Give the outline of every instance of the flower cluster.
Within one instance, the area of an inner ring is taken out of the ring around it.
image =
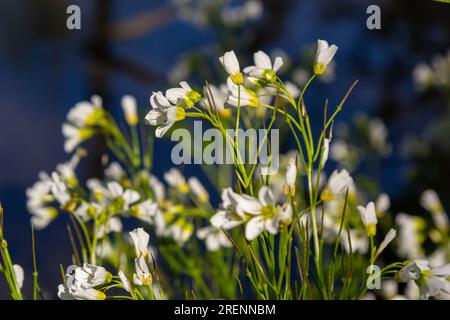
[[[447,214],[436,192],[427,189],[420,198],[420,203],[430,214],[433,227],[423,218],[402,213],[392,216],[389,196],[371,185],[365,188],[346,164],[350,149],[343,136],[333,137],[333,124],[356,82],[332,112],[325,106],[319,129],[314,126],[305,100],[308,87],[315,78],[324,75],[337,51],[337,47],[319,39],[310,78],[301,89],[279,77],[286,58],[279,56],[272,59],[262,51],[254,52],[252,65],[242,68],[234,51],[228,51],[218,59],[226,74],[226,82],[218,86],[207,84],[200,90],[182,80],[177,87],[151,93],[150,109],[145,118],[145,126],[141,126],[136,100],[128,95],[121,100],[127,128],[123,131],[103,107],[99,96],[78,104],[69,111],[63,130],[66,152],[74,153],[70,161],[60,164],[50,173],[40,173],[39,180],[27,192],[31,222],[38,229],[43,229],[63,210],[70,218],[69,237],[73,252],[73,265],[68,267],[58,288],[59,299],[157,299],[186,297],[219,298],[238,298],[238,288],[247,287],[260,299],[370,298],[366,284],[377,275],[372,266],[381,264],[380,275],[386,286],[376,295],[388,299],[412,298],[414,289],[419,291],[421,298],[445,298],[449,291],[448,239],[449,223]],[[172,168],[158,178],[153,172],[149,143],[153,135],[162,138],[174,124],[187,118],[200,119],[219,129],[232,153],[234,165],[218,169],[205,168],[205,173],[222,198],[218,205],[214,203],[214,192],[194,176],[186,177],[179,168]],[[277,126],[292,137],[298,148],[280,156],[278,173],[270,174],[259,165],[242,161],[242,151],[239,147],[238,136],[229,136],[228,129],[273,128]],[[88,153],[77,146],[96,134],[104,135],[110,154],[102,158],[104,169],[103,178],[90,178],[84,183],[76,174],[77,165]],[[364,143],[380,156],[390,148],[387,130],[381,120],[364,118],[360,123],[366,133]],[[19,299],[24,272],[10,263],[7,268],[14,297]],[[326,173],[330,158],[337,161],[340,168]],[[397,282],[406,282],[409,289],[403,293],[399,292]],[[130,232],[125,231],[129,224],[140,224]],[[390,261],[392,255],[406,261]],[[119,289],[127,295],[115,295]]]

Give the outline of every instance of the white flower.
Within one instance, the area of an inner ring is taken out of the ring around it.
[[[68,113],[67,117],[67,121],[81,128],[88,126],[94,126],[99,120],[103,115],[102,102],[100,96],[93,96],[90,101],[85,101],[77,103]]]
[[[376,213],[377,211],[377,216],[381,217],[388,209],[389,211],[390,204],[390,200],[389,196],[385,193],[381,193],[378,197],[375,203]]]
[[[171,88],[166,91],[166,96],[170,103],[174,105],[180,105],[181,101],[186,107],[191,108],[201,99],[201,95],[197,92],[191,89],[191,88],[186,81],[183,81],[178,84],[180,84],[180,88]]]
[[[73,285],[84,289],[92,288],[107,283],[111,281],[112,275],[108,272],[103,267],[97,266],[90,264],[84,263],[82,268],[71,264],[67,269],[67,277],[73,277],[74,280]]]
[[[381,119],[376,118],[374,119],[370,119],[368,124],[369,138],[371,144],[374,148],[380,155],[384,156],[388,156],[392,151],[392,146],[387,142],[388,137],[388,133],[389,133],[387,128]]]
[[[58,291],[57,296],[62,300],[106,300],[106,295],[102,292],[96,289],[92,288],[86,289],[82,289],[71,286],[70,289],[67,285],[61,284],[58,287]]]
[[[112,217],[106,222],[105,222],[98,227],[97,232],[97,238],[101,239],[102,238],[106,235],[113,232],[121,232],[123,227],[120,218],[116,217]]]
[[[225,107],[225,102],[228,94],[228,90],[226,84],[222,84],[219,88],[213,85],[209,84],[209,85],[205,87],[205,92],[206,98],[203,100],[202,105],[211,107],[211,108],[219,113],[222,117],[227,118],[231,116],[231,109]]]
[[[30,210],[29,210],[32,214],[31,223],[39,230],[44,229],[49,223],[55,219],[58,214],[58,212],[55,208],[49,207],[39,207],[41,208],[37,208]]]
[[[292,208],[289,204],[282,207],[277,208],[273,208],[271,204],[267,204],[270,206],[264,208],[262,212],[258,215],[250,219],[245,226],[245,237],[250,241],[257,238],[260,234],[266,230],[272,234],[277,234],[279,229],[284,227],[292,222]],[[271,209],[264,213],[265,209]]]
[[[340,139],[335,139],[333,144],[331,145],[330,150],[330,155],[332,159],[339,162],[343,162],[349,160],[352,154],[351,148],[344,140]]]
[[[182,193],[186,193],[189,192],[189,187],[185,179],[185,178],[180,171],[176,168],[171,168],[169,171],[164,174],[164,178],[169,185],[170,186],[177,189]]]
[[[382,283],[381,289],[383,295],[386,300],[407,300],[407,297],[398,294],[398,283],[394,280],[384,280]]]
[[[228,78],[227,83],[230,93],[228,97],[227,102],[231,105],[236,107],[240,106],[242,107],[247,106],[255,108],[259,107],[261,103],[256,93],[252,90],[243,86],[239,87],[234,84],[230,78]]]
[[[321,167],[323,168],[328,159],[329,151],[330,140],[327,138],[325,138],[323,142],[324,144],[323,149],[324,147],[324,149],[321,162]]]
[[[206,247],[208,251],[215,251],[223,247],[228,248],[232,246],[232,244],[222,230],[212,226],[209,226],[198,230],[196,234],[198,238],[205,241]]]
[[[105,177],[110,180],[115,181],[121,181],[125,176],[126,178],[126,172],[118,162],[111,162],[108,166],[104,171]]]
[[[78,182],[76,175],[75,170],[79,163],[80,159],[80,152],[76,152],[72,157],[70,161],[58,164],[56,167],[56,172],[60,175],[61,179],[68,183],[68,184],[72,186],[77,186]]]
[[[424,89],[433,82],[434,76],[434,75],[433,71],[431,67],[423,63],[421,63],[416,66],[413,71],[413,75],[414,81],[419,89],[422,90]]]
[[[118,274],[119,277],[121,282],[122,282],[123,287],[126,291],[130,293],[132,290],[131,285],[128,279],[125,274],[121,269]]]
[[[14,264],[13,267],[15,278],[17,284],[20,290],[22,288],[24,279],[24,272],[23,268],[19,265],[18,264]]]
[[[298,98],[300,94],[300,90],[299,89],[294,83],[288,81],[284,83],[288,92],[294,99]]]
[[[369,202],[366,207],[361,206],[357,206],[357,210],[359,211],[360,217],[365,227],[368,234],[368,235],[372,237],[376,235],[376,228],[377,220],[375,208],[375,204],[373,202]]]
[[[134,244],[135,248],[136,257],[144,257],[146,261],[147,260],[149,259],[148,242],[149,244],[149,234],[142,229],[144,228],[137,228],[130,232],[129,233],[131,237]]]
[[[388,233],[386,235],[384,239],[379,246],[376,251],[376,256],[379,256],[386,247],[393,241],[396,236],[396,230],[392,229],[390,229]]]
[[[345,193],[347,189],[351,187],[353,181],[347,170],[343,169],[340,171],[335,170],[329,178],[326,186],[322,192],[321,197],[322,201],[330,201],[334,199],[338,195]]]
[[[285,176],[284,189],[284,193],[293,197],[295,196],[296,189],[297,171],[296,158],[291,158],[288,163]]]
[[[58,285],[58,297],[63,300],[103,300],[107,297],[104,293],[94,288],[110,282],[113,276],[102,267],[88,264],[85,263],[82,268],[74,265],[68,267],[66,274],[66,283]]]
[[[147,264],[147,260],[143,256],[139,256],[139,257],[135,259],[135,267],[136,271],[133,275],[133,280],[134,284],[141,286],[150,286],[152,283],[152,276],[150,272]]]
[[[350,229],[349,234],[350,232],[350,235],[351,249],[353,253],[358,252],[361,254],[365,254],[368,250],[369,245],[369,241],[366,234],[360,230],[356,229]],[[347,253],[350,253],[350,247],[349,238],[347,232],[343,232],[341,239],[341,243]]]
[[[408,215],[404,213],[398,213],[395,219],[396,224],[398,225],[399,235],[397,243],[398,243],[398,255],[405,258],[412,259],[416,259],[422,256],[422,252],[421,243],[423,242],[422,231],[425,225],[424,220],[419,217]]]
[[[419,286],[421,299],[425,300],[432,296],[435,296],[441,293],[442,290],[445,293],[450,294],[450,283],[448,279],[450,276],[450,264],[444,265],[431,269],[427,260],[417,260],[414,262],[410,263],[399,271],[399,277],[401,282],[408,282],[412,280]]]
[[[248,74],[252,78],[248,79],[253,82],[257,82],[259,80],[268,81],[266,82],[272,83],[276,81],[276,74],[283,65],[283,59],[280,57],[276,57],[273,64],[270,58],[267,54],[260,50],[254,54],[254,65],[244,68],[244,72]]]
[[[219,57],[219,60],[226,71],[229,75],[230,79],[235,83],[233,84],[239,85],[243,83],[244,82],[244,78],[242,72],[241,74],[239,62],[234,52],[235,51],[227,51],[223,56]]]
[[[51,191],[57,202],[63,207],[64,207],[68,204],[71,199],[71,195],[66,185],[61,179],[60,175],[56,172],[53,172],[51,176],[52,180],[51,189]]]
[[[149,199],[145,201],[131,206],[130,211],[133,216],[141,220],[150,224],[153,222],[153,218],[158,210],[158,204]]]
[[[225,230],[231,229],[243,223],[245,218],[244,212],[238,208],[238,204],[241,199],[249,196],[243,196],[233,192],[231,188],[227,188],[222,191],[221,197],[222,199],[221,207],[214,216],[210,220],[212,225],[217,228],[221,228]]]
[[[31,187],[26,190],[27,200],[27,207],[28,211],[32,214],[31,223],[38,229],[43,229],[57,216],[58,212],[55,208],[48,206],[56,200],[51,192],[53,182],[47,173],[41,172],[39,175],[39,180]]]
[[[149,180],[149,184],[152,190],[156,201],[159,203],[163,202],[165,197],[165,189],[163,183],[156,177],[152,175],[151,174],[148,180]]]
[[[188,185],[190,189],[196,196],[201,203],[205,203],[209,202],[209,194],[199,180],[196,177],[192,177],[188,179]]]
[[[224,7],[221,11],[221,18],[223,22],[228,26],[238,26],[242,25],[247,21],[254,21],[261,17],[263,10],[263,6],[259,0],[248,0],[241,5],[229,6]]]
[[[95,132],[90,128],[79,128],[68,123],[64,123],[62,127],[62,132],[65,139],[64,145],[64,149],[66,153],[71,153],[79,144],[93,136]]]
[[[337,45],[333,45],[329,46],[328,42],[323,40],[319,39],[317,45],[316,61],[314,67],[314,73],[318,75],[322,74],[326,71],[327,67],[332,60],[334,56],[338,49]]]
[[[290,223],[292,219],[292,209],[289,205],[279,208],[281,207],[276,206],[274,197],[271,191],[268,187],[264,186],[259,190],[258,199],[247,196],[242,196],[238,197],[237,210],[249,215],[249,219],[246,224],[245,229],[245,237],[250,241],[256,238],[265,230],[272,234],[278,234],[279,229]]]
[[[116,209],[120,211],[122,210],[125,211],[129,210],[130,205],[134,203],[140,199],[140,193],[135,190],[128,189],[124,189],[118,182],[113,181],[107,183],[107,191],[105,196],[113,202]]]
[[[37,208],[45,206],[53,201],[53,196],[50,195],[51,187],[52,184],[51,179],[46,172],[39,172],[39,180],[32,185],[34,186],[27,188],[26,192],[27,198],[27,207],[30,212],[32,208]]]
[[[421,205],[428,211],[432,214],[433,219],[438,229],[444,231],[448,231],[449,227],[449,222],[448,217],[443,207],[438,195],[434,190],[428,189],[422,193],[420,200]]]
[[[127,122],[130,126],[134,126],[137,125],[138,121],[137,105],[136,100],[133,96],[127,95],[126,95],[122,98],[121,105],[122,103],[122,108],[125,115],[125,118]]]
[[[160,138],[168,131],[173,124],[177,121],[183,120],[185,117],[185,112],[184,108],[172,105],[162,93],[163,92],[154,92],[150,98],[150,102],[153,109],[146,115],[145,119],[147,124],[154,126],[158,126],[155,132],[156,137]]]

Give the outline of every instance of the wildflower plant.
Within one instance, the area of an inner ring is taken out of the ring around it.
[[[215,86],[206,79],[204,83],[194,85],[182,80],[177,87],[151,93],[149,111],[142,122],[135,98],[126,95],[121,101],[127,128],[120,127],[97,96],[72,108],[62,129],[65,139],[64,150],[72,155],[70,161],[57,165],[52,173],[39,173],[39,180],[26,191],[32,225],[37,229],[43,229],[62,213],[68,217],[68,236],[73,252],[71,265],[61,268],[61,282],[57,291],[58,298],[75,300],[200,298],[317,299],[366,299],[372,281],[379,279],[395,288],[383,296],[398,297],[395,280],[418,286],[422,299],[449,293],[448,246],[448,218],[435,191],[426,191],[421,199],[422,206],[431,213],[436,227],[430,235],[445,257],[434,263],[422,248],[424,222],[406,214],[398,214],[394,221],[389,214],[389,197],[384,193],[373,199],[360,189],[346,169],[333,170],[326,179],[329,153],[333,154],[333,125],[357,84],[353,82],[335,106],[325,99],[322,119],[310,119],[312,107],[307,100],[312,82],[325,74],[338,50],[336,46],[319,39],[315,63],[311,67],[312,75],[301,89],[282,77],[284,59],[256,51],[252,65],[243,68],[234,51],[225,52],[217,61],[224,69],[225,83]],[[218,205],[211,200],[214,191],[205,187],[197,176],[186,177],[179,168],[173,167],[162,175],[164,182],[153,171],[153,139],[168,136],[175,125],[182,126],[189,119],[203,122],[218,131],[232,157],[231,166],[202,164],[202,168],[218,190],[221,199]],[[96,135],[102,136],[113,159],[103,157],[104,173],[102,178],[91,178],[84,182],[77,175],[77,166],[88,154],[80,145]],[[12,298],[21,299],[21,286],[24,272],[11,262],[2,227],[0,223],[1,259],[0,270],[7,280]],[[295,143],[297,149],[280,156],[278,170],[271,171],[279,149],[270,143],[269,134],[278,129],[284,130]],[[243,143],[239,132],[247,129],[264,129],[264,135],[254,154],[247,153],[254,141]],[[218,182],[209,165],[231,176]],[[33,299],[40,292],[35,262]],[[264,143],[268,144],[268,165],[261,165]],[[389,249],[404,260],[391,260],[382,254]],[[128,232],[128,224],[138,225]],[[248,161],[246,154],[259,161]]]

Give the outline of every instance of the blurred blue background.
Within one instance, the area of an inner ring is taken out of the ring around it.
[[[224,51],[233,49],[250,63],[251,53],[259,49],[270,52],[280,48],[293,57],[299,57],[302,50],[314,45],[318,38],[337,44],[339,49],[336,59],[336,81],[328,84],[317,83],[313,86],[314,96],[309,97],[310,104],[320,106],[327,96],[335,106],[354,79],[359,79],[360,83],[346,105],[340,120],[349,120],[360,111],[383,118],[390,131],[389,139],[395,147],[392,156],[382,161],[378,177],[384,190],[393,198],[393,207],[405,210],[417,211],[417,194],[425,188],[434,187],[442,197],[444,204],[449,204],[450,189],[444,178],[449,176],[449,151],[434,150],[425,163],[432,164],[431,174],[411,176],[406,168],[421,165],[403,157],[400,151],[402,142],[409,133],[419,134],[437,120],[448,102],[439,93],[428,95],[416,93],[411,70],[420,62],[428,62],[435,53],[444,54],[449,47],[450,31],[450,6],[426,0],[369,0],[261,1],[263,12],[261,17],[241,27],[227,30],[225,36],[218,25],[196,23],[187,18],[172,1],[142,0],[127,1],[99,0],[72,1],[58,0],[18,0],[0,2],[0,198],[5,210],[5,233],[10,245],[14,261],[24,266],[29,284],[31,279],[31,242],[29,218],[26,208],[25,189],[35,183],[39,170],[51,171],[59,163],[68,159],[63,150],[61,127],[67,112],[76,102],[89,99],[92,94],[101,94],[107,109],[121,117],[120,100],[124,94],[136,96],[142,116],[149,110],[149,96],[153,90],[165,90],[171,81],[168,73],[183,56],[197,51],[213,58],[212,63],[217,63],[216,56]],[[60,217],[45,230],[37,233],[37,252],[41,286],[55,292],[59,279],[59,263],[66,265],[70,260],[70,248],[65,227],[67,220]],[[91,155],[81,170],[84,177],[101,175],[98,158],[105,150],[99,140],[87,145]],[[171,167],[169,156],[170,143],[158,140],[154,171],[158,176]],[[369,4],[378,4],[382,11],[382,30],[366,29],[366,10]],[[81,7],[82,29],[70,31],[66,27],[66,7],[75,3]],[[243,1],[226,1],[229,7],[238,6]],[[137,19],[137,24],[120,25]],[[211,62],[199,60],[200,67]],[[441,138],[448,144],[450,134]],[[116,30],[132,31],[124,34]]]

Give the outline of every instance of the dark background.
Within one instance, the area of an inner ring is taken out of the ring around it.
[[[0,1],[0,198],[5,210],[5,233],[11,249],[13,261],[25,267],[26,293],[31,282],[31,242],[29,218],[26,208],[25,189],[35,183],[39,170],[52,171],[57,163],[67,160],[69,156],[64,153],[61,126],[69,109],[78,101],[89,99],[92,94],[101,95],[108,110],[121,117],[120,100],[124,94],[136,96],[142,116],[149,110],[149,96],[153,90],[162,90],[168,87],[167,73],[183,55],[195,50],[217,56],[213,46],[220,52],[234,49],[244,58],[259,49],[270,51],[279,47],[294,57],[299,56],[301,49],[315,44],[319,37],[339,46],[336,62],[336,81],[330,84],[314,84],[311,104],[321,105],[326,97],[336,104],[353,80],[359,79],[360,83],[350,98],[340,119],[348,122],[359,111],[383,118],[390,131],[389,140],[395,145],[392,156],[382,161],[377,177],[381,182],[383,190],[392,197],[394,209],[416,214],[424,212],[418,206],[418,195],[426,188],[436,188],[448,209],[450,195],[449,148],[450,131],[444,131],[441,143],[431,148],[424,159],[405,158],[401,153],[403,141],[411,134],[421,137],[426,135],[447,108],[446,97],[439,92],[419,94],[415,89],[412,77],[413,67],[420,62],[429,62],[434,54],[445,54],[449,47],[450,31],[450,5],[435,3],[430,0],[387,0],[383,1],[345,0],[263,1],[265,15],[245,28],[246,41],[235,41],[235,47],[216,48],[222,35],[210,27],[202,27],[181,19],[169,1],[145,0],[123,1],[92,0],[76,1],[52,0]],[[59,263],[66,265],[70,260],[69,241],[65,232],[66,218],[60,217],[37,235],[38,266],[41,286],[54,295],[59,278]],[[151,21],[142,34],[120,39],[110,29],[118,23],[143,14]],[[98,157],[104,150],[100,140],[87,145],[91,155],[82,166],[82,177],[100,176]],[[154,161],[154,172],[159,176],[170,167],[170,144],[159,140],[154,147],[159,150]],[[382,8],[382,30],[369,31],[366,27],[366,7],[376,3]],[[66,7],[71,4],[80,5],[82,13],[82,30],[69,31],[66,27]],[[239,40],[242,30],[237,30],[232,36]],[[413,174],[418,167],[422,174]],[[195,174],[196,168],[187,168]]]

